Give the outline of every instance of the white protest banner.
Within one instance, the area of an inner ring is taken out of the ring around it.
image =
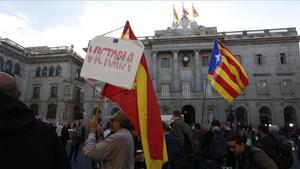
[[[87,51],[87,53],[81,72],[81,76],[85,78],[90,78],[102,81],[110,84],[115,86],[122,87],[128,89],[132,89],[133,87],[134,80],[137,70],[144,48],[141,42],[136,40],[124,40],[110,37],[102,36],[97,36],[90,41]]]

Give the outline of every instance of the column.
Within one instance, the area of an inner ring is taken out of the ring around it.
[[[196,93],[197,93],[201,91],[201,74],[200,72],[201,68],[200,61],[199,50],[194,50],[194,76],[195,74],[194,78],[195,92]]]
[[[152,79],[154,90],[157,91],[157,52],[153,52],[152,55]]]
[[[173,93],[176,93],[180,91],[179,88],[180,90],[179,81],[179,72],[178,57],[178,51],[172,51],[173,53],[173,78],[172,76],[173,80]]]

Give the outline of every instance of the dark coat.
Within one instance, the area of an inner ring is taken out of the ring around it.
[[[0,160],[1,158],[0,168],[7,169],[18,169],[22,168],[33,169],[71,169],[70,164],[66,153],[53,128],[46,124],[35,119],[33,114],[26,105],[14,98],[1,93],[0,94]]]
[[[180,143],[183,141],[178,137],[177,137],[170,133],[166,133],[168,134],[165,134],[166,146],[167,146],[168,158],[170,163],[172,167],[172,169],[180,169],[184,168],[186,162],[185,159],[183,148],[183,143]]]
[[[278,169],[276,165],[272,159],[263,151],[261,149],[250,146],[246,146],[245,150],[241,155],[237,157],[237,169]]]

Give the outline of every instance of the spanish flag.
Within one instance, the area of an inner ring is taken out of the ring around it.
[[[173,6],[173,15],[175,20],[178,21],[179,19],[178,15],[175,9],[174,4]]]
[[[183,10],[183,14],[184,16],[188,16],[189,15],[188,11],[183,7],[185,6],[182,6]]]
[[[210,65],[208,71],[208,78],[211,82],[211,86],[213,86],[215,90],[219,92],[220,94],[226,101],[231,102],[240,95],[240,94],[246,87],[249,83],[248,77],[243,67],[232,53],[226,48],[224,44],[217,40],[215,40],[210,59]]]
[[[142,55],[139,66],[137,71],[134,88],[132,90],[128,90],[107,84],[106,83],[101,96],[107,97],[113,101],[117,102],[122,109],[133,124],[137,130],[141,139],[147,169],[158,169],[162,168],[163,163],[167,161],[167,153],[162,124],[159,108],[157,100],[150,76],[148,70],[144,53]],[[135,40],[137,39],[132,30],[128,21],[127,21],[124,28],[121,39],[130,39]]]
[[[198,13],[194,7],[192,3],[192,7],[193,17],[199,17]]]

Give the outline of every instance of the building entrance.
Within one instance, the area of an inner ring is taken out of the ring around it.
[[[185,105],[182,109],[182,112],[184,116],[184,120],[187,124],[192,125],[195,123],[195,108],[194,110],[193,106],[189,105]]]

